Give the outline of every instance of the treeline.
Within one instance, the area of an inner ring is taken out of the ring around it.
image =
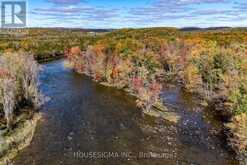
[[[138,98],[137,104],[146,111],[150,111],[153,105],[159,102],[159,96],[163,82],[180,84],[184,89],[197,94],[207,101],[208,103],[213,102],[217,111],[225,117],[230,124],[227,125],[230,131],[229,138],[233,147],[238,152],[246,150],[247,144],[247,130],[246,126],[247,102],[247,29],[220,29],[205,31],[184,31],[174,28],[148,28],[146,29],[124,29],[111,32],[102,33],[63,29],[20,29],[17,31],[0,31],[0,54],[12,53],[18,51],[28,52],[25,54],[33,54],[36,60],[41,60],[66,54],[71,66],[77,71],[88,75],[92,77],[97,81],[113,86],[127,90]],[[18,59],[18,54],[13,59]],[[19,76],[15,77],[20,82]],[[7,73],[5,68],[3,73]],[[23,55],[23,59],[27,60]]]
[[[215,108],[231,122],[228,127],[231,131],[229,138],[234,149],[239,152],[245,151],[247,146],[247,131],[246,127],[247,99],[247,31],[239,29],[235,29],[200,32],[183,32],[173,28],[154,28],[150,29],[125,29],[112,32],[98,38],[90,44],[83,44],[65,51],[71,66],[77,71],[86,74],[98,81],[110,84],[119,88],[124,88],[135,94],[138,98],[137,104],[145,110],[151,110],[152,105],[159,101],[159,95],[161,88],[161,84],[165,82],[180,84],[185,90],[190,91],[199,95],[208,102],[218,102]],[[85,50],[85,45],[89,46]]]
[[[41,61],[51,58],[52,59],[63,55],[65,49],[77,45],[89,44],[94,41],[95,35],[99,35],[96,33],[90,33],[86,31],[81,30],[57,29],[50,29],[39,29],[5,29],[1,30],[0,35],[0,53],[21,51],[26,52],[29,54],[33,54],[36,60]]]

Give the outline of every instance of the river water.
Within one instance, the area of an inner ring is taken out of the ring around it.
[[[176,124],[164,120],[143,115],[140,110],[136,108],[134,99],[123,92],[115,89],[102,86],[92,81],[88,77],[75,73],[69,69],[63,67],[63,60],[59,60],[42,65],[44,69],[41,75],[41,90],[45,95],[50,97],[50,101],[46,103],[42,110],[43,118],[39,123],[33,140],[30,146],[23,150],[14,161],[15,165],[115,165],[121,164],[126,165],[234,165],[239,163],[234,158],[234,154],[229,151],[221,139],[218,135],[217,131],[220,126],[207,112],[198,106],[195,98],[183,93],[178,88],[170,88],[163,91],[162,98],[166,103],[171,111],[175,112],[181,116],[181,120]]]

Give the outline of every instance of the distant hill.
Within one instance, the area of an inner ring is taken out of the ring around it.
[[[67,30],[81,32],[110,32],[114,30],[115,29],[91,29],[77,28],[67,28],[57,27],[54,27],[50,28],[25,28],[28,29],[43,29],[50,30],[48,29],[55,30],[62,30],[60,31]]]
[[[9,31],[13,32],[17,31],[18,33],[18,31],[33,30],[45,30],[60,31],[67,31],[82,32],[98,32],[96,33],[105,32],[110,32],[114,30],[115,29],[91,29],[75,28],[63,28],[59,27],[45,28],[31,27],[33,28],[14,28],[6,29],[2,28],[1,31],[4,32]]]
[[[40,30],[57,31],[64,31],[81,32],[89,32],[102,33],[115,31],[122,30],[124,29],[96,29],[78,28],[66,28],[60,27],[44,28],[36,27],[32,27],[30,28],[25,28],[13,29],[15,28],[7,29],[1,29],[0,33],[1,31],[6,34],[6,31],[17,32],[21,30],[21,31],[30,30]],[[242,30],[246,31],[247,29],[247,27],[210,27],[206,28],[194,27],[174,28],[176,27],[171,28],[167,27],[152,27],[148,28],[126,28],[135,30],[134,29],[138,30],[143,29],[151,29],[155,30],[160,29],[176,29],[180,31],[186,32],[201,31],[217,31],[234,30]]]
[[[205,28],[191,27],[187,27],[179,29],[182,31],[207,31],[222,30],[229,30],[234,28],[228,27],[213,27]]]

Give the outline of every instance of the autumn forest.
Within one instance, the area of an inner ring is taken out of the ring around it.
[[[221,129],[224,133],[225,144],[237,155],[246,155],[247,149],[247,30],[243,28],[225,28],[209,30],[186,30],[174,28],[154,28],[107,30],[101,32],[76,29],[21,29],[20,32],[6,30],[0,37],[0,136],[10,136],[20,124],[25,125],[25,121],[30,120],[49,99],[40,91],[39,73],[43,71],[41,65],[45,62],[60,59],[65,59],[64,66],[80,74],[88,76],[95,82],[108,87],[112,87],[134,97],[137,108],[148,116],[153,110],[166,111],[166,103],[162,102],[161,94],[165,85],[174,85],[196,97],[201,107],[209,107],[215,119],[223,125]],[[4,156],[15,142],[7,144],[0,144],[0,158]]]

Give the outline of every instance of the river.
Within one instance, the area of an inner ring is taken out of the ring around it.
[[[64,67],[63,60],[57,60],[43,65],[43,70],[40,77],[42,91],[45,95],[50,97],[51,100],[45,104],[41,111],[43,115],[42,119],[39,123],[33,140],[30,146],[20,152],[14,161],[14,165],[88,165],[92,164],[99,165],[116,165],[120,164],[127,165],[202,165],[235,165],[239,163],[234,159],[234,154],[229,151],[222,140],[218,135],[217,130],[220,124],[216,122],[208,113],[197,105],[196,99],[183,93],[178,88],[170,88],[163,91],[162,98],[167,104],[170,110],[176,112],[181,116],[181,120],[176,124],[164,120],[143,115],[140,110],[136,108],[135,99],[123,92],[112,88],[102,86],[92,81],[88,77],[75,73],[69,69]]]

